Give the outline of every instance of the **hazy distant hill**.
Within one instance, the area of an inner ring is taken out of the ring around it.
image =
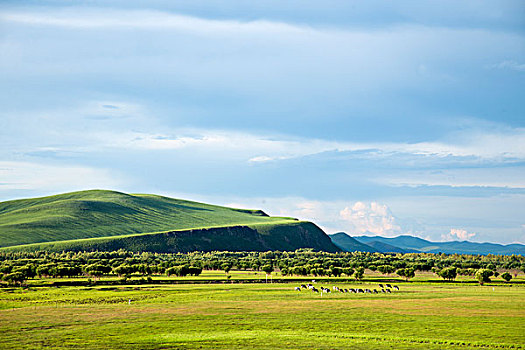
[[[515,244],[504,245],[491,243],[478,243],[465,241],[437,242],[432,242],[416,237],[405,235],[392,238],[387,238],[379,236],[353,236],[357,241],[374,247],[384,252],[384,250],[380,249],[376,242],[399,248],[408,251],[412,251],[453,254],[455,253],[464,254],[478,254],[482,255],[493,254],[509,255],[514,254],[525,255],[525,245]]]
[[[412,249],[405,249],[386,243],[378,241],[373,241],[367,244],[375,249],[380,252],[387,253],[403,253],[401,254],[417,252],[419,251]]]
[[[260,210],[248,210],[223,207],[148,194],[127,194],[113,191],[97,190],[90,190],[37,198],[0,202],[0,247],[36,244],[23,249],[87,249],[92,250],[123,249],[161,251],[224,250],[294,250],[300,248],[313,248],[317,250],[334,251],[339,250],[325,233],[313,223],[300,221],[292,218],[270,217]]]

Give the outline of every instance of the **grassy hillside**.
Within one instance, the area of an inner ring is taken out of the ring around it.
[[[28,251],[43,250],[60,252],[61,251],[113,251],[121,249],[137,252],[145,251],[163,253],[202,251],[267,251],[271,250],[292,251],[301,248],[311,248],[331,252],[339,251],[324,232],[311,222],[297,221],[288,221],[265,223],[243,226],[230,226],[140,234],[50,242],[6,247],[0,249],[6,251]]]
[[[113,191],[91,190],[39,198],[0,202],[0,247],[8,247],[19,246],[15,249],[90,250],[127,249],[166,252],[200,250],[290,250],[306,247],[322,250],[333,251],[337,250],[325,233],[313,224],[290,218],[270,217],[260,210],[235,209],[153,195],[139,194],[132,195]]]

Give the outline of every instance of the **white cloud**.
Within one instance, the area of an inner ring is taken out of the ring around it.
[[[470,233],[466,231],[468,230],[452,228],[448,234],[443,234],[441,237],[443,241],[449,241],[458,240],[463,241],[468,240],[476,235],[476,233]]]
[[[279,160],[289,159],[291,157],[283,157],[285,156],[278,157],[260,156],[255,156],[257,157],[250,158],[248,161],[252,163],[261,163],[274,161]]]
[[[340,217],[344,220],[346,220],[348,225],[347,232],[353,234],[361,234],[366,232],[370,232],[374,234],[385,236],[393,236],[401,234],[401,227],[396,223],[396,219],[389,209],[387,205],[374,202],[366,203],[358,201],[351,206],[346,207],[340,211]]]
[[[374,153],[370,152],[370,155],[374,154],[379,157],[388,157],[396,153],[402,153],[436,157],[440,158],[449,156],[464,157],[477,157],[482,159],[497,160],[516,158],[525,160],[525,128],[517,128],[508,130],[494,131],[466,130],[462,132],[457,132],[453,135],[447,136],[447,140],[441,141],[411,143],[337,142],[319,139],[301,139],[287,140],[285,135],[280,139],[274,139],[274,144],[281,147],[274,148],[272,154],[272,148],[266,149],[266,153],[250,159],[251,162],[263,162],[281,160],[332,151],[375,151]],[[259,135],[251,135],[252,139],[263,138]]]
[[[320,155],[325,152],[340,153],[344,162],[344,152],[356,152],[351,156],[370,164],[385,164],[393,162],[403,167],[387,173],[366,173],[368,181],[387,186],[416,186],[420,185],[525,187],[521,167],[499,167],[497,173],[493,170],[499,164],[514,163],[525,160],[525,128],[514,129],[493,127],[492,131],[466,130],[449,136],[443,141],[412,143],[395,143],[349,142],[310,138],[301,138],[283,134],[278,135],[230,130],[168,127],[145,106],[128,101],[102,100],[91,101],[62,109],[2,115],[5,127],[0,132],[4,147],[0,152],[6,161],[14,154],[25,154],[35,156],[44,152],[73,157],[88,153],[115,152],[132,150],[150,152],[168,152],[182,156],[187,155],[197,159],[219,159],[237,162],[245,162],[255,167],[271,162],[276,162],[313,155]],[[477,167],[485,161],[490,161],[490,167]],[[455,167],[450,165],[462,163],[467,166]],[[451,161],[450,156],[459,157]]]

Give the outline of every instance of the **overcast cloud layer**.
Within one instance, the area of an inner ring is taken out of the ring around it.
[[[314,221],[327,231],[390,236],[408,233],[435,240],[463,240],[525,243],[525,30],[525,4],[521,1],[410,2],[294,1],[289,2],[189,1],[90,1],[88,7],[65,1],[3,1],[0,9],[0,201],[91,188],[164,194],[219,204],[260,208],[274,215],[290,215]]]

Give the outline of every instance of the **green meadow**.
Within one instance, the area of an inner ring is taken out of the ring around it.
[[[289,218],[268,217],[263,211],[230,208],[148,194],[127,194],[115,191],[99,190],[89,190],[44,197],[0,202],[0,247],[37,243],[75,240],[79,239],[134,235],[148,233],[241,225],[270,224],[296,221]]]
[[[239,283],[240,281],[223,281],[220,273],[215,278],[208,274],[208,283],[201,284],[137,285],[74,287],[38,287],[33,283],[27,288],[4,288],[0,290],[0,348],[7,349],[71,348],[94,349],[122,348],[131,349],[229,349],[242,348],[265,349],[287,348],[298,349],[460,349],[525,348],[525,285],[518,283],[509,284],[499,283],[482,286],[462,283],[442,283],[423,281],[406,283],[396,282],[401,290],[388,294],[350,294],[332,293],[320,295],[304,290],[298,292],[293,289],[300,283]],[[367,278],[367,282],[343,281],[339,280],[316,282],[316,286],[352,288],[378,288],[377,283]],[[237,273],[232,272],[232,279],[248,277]]]

